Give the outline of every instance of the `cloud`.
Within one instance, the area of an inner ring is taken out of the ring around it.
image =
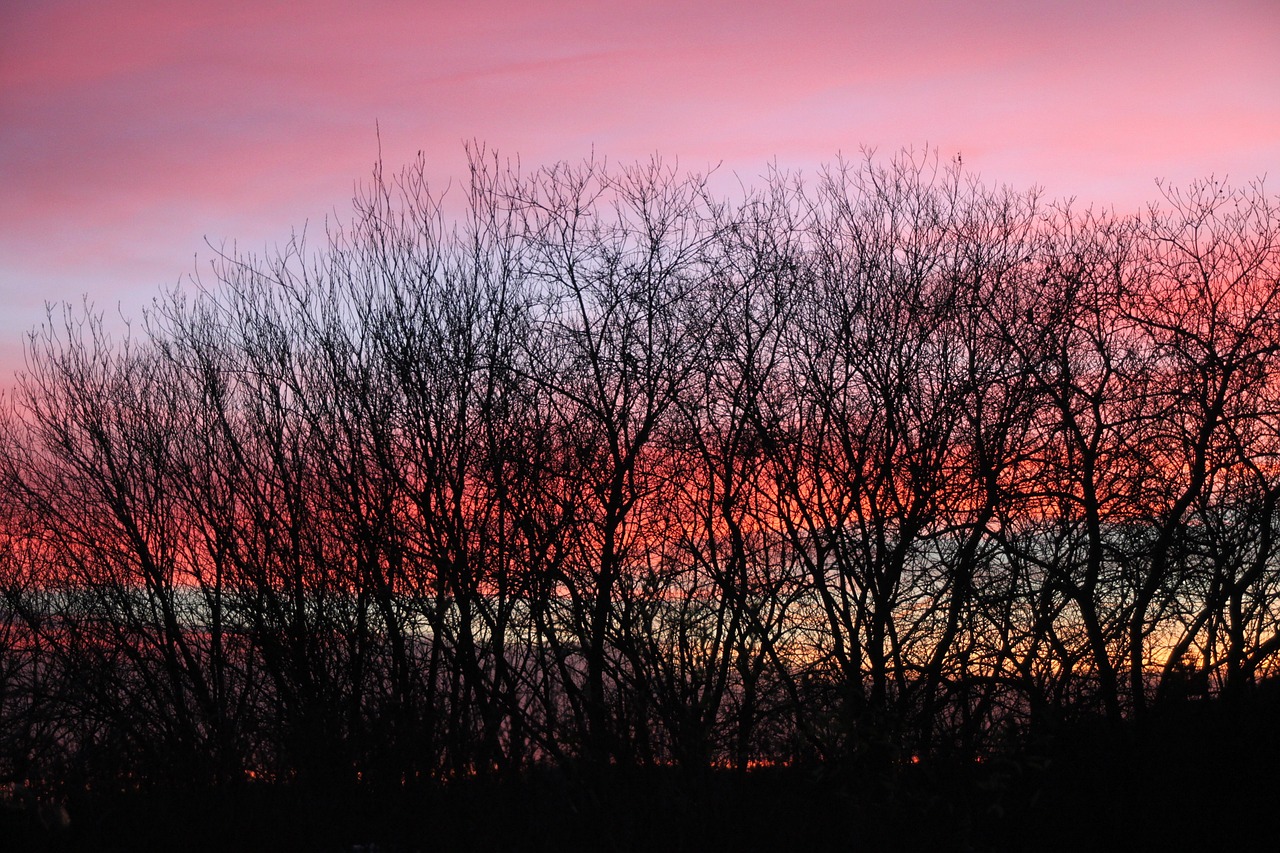
[[[1183,180],[1215,170],[1245,180],[1280,160],[1280,17],[1271,3],[1113,2],[874,3],[592,2],[367,3],[185,2],[81,3],[20,0],[7,4],[0,25],[0,292],[29,326],[31,295],[73,300],[84,292],[106,301],[175,280],[189,269],[205,235],[262,246],[305,220],[346,209],[353,183],[369,173],[380,127],[385,160],[393,167],[423,150],[439,183],[462,174],[464,140],[477,139],[530,163],[579,158],[594,149],[617,162],[644,158],[656,151],[697,169],[719,162],[750,176],[775,157],[785,166],[808,167],[865,143],[887,149],[928,142],[958,152],[990,179],[1136,206],[1160,175]]]

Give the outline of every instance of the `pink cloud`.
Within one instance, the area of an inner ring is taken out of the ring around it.
[[[0,280],[7,339],[39,320],[34,307],[45,298],[135,302],[190,271],[204,239],[236,238],[255,249],[332,210],[345,212],[353,183],[369,173],[380,124],[385,160],[393,167],[423,150],[440,185],[462,173],[464,140],[477,139],[533,164],[598,152],[617,162],[661,153],[697,170],[724,160],[726,170],[754,176],[775,156],[782,165],[807,168],[868,143],[883,150],[927,143],[958,152],[988,179],[1134,206],[1154,195],[1154,177],[1188,180],[1212,171],[1246,181],[1280,161],[1280,14],[1271,2],[1127,2],[863,3],[617,2],[358,3],[329,0],[299,11],[289,2],[145,2],[88,4],[21,0],[0,11]]]

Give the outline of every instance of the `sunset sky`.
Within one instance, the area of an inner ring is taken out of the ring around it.
[[[163,288],[208,265],[208,241],[259,251],[286,238],[292,228],[348,213],[354,184],[369,175],[381,139],[383,161],[395,169],[421,150],[439,187],[464,176],[464,141],[478,140],[529,165],[580,159],[593,149],[614,163],[646,159],[655,152],[693,171],[714,166],[749,183],[769,162],[806,171],[867,145],[884,152],[926,144],[963,161],[986,180],[1133,211],[1158,196],[1155,178],[1180,184],[1212,174],[1242,183],[1271,172],[1270,191],[1280,193],[1280,4],[1273,0],[1079,0],[756,2],[547,0],[248,2],[6,0],[0,7],[0,388],[22,362],[22,333],[42,320],[46,300],[79,302],[86,294],[100,309],[133,317]]]

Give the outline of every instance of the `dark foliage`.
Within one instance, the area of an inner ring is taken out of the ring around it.
[[[694,849],[999,849],[1170,841],[1233,831],[1275,791],[1266,771],[1277,750],[1269,686],[1280,652],[1280,215],[1263,187],[1201,182],[1132,218],[1044,202],[1034,193],[992,188],[930,154],[839,164],[810,182],[777,174],[733,201],[657,162],[612,170],[594,162],[521,173],[476,152],[463,215],[449,221],[416,167],[373,181],[315,251],[300,237],[273,256],[220,253],[212,277],[164,294],[132,333],[114,336],[93,308],[51,310],[0,421],[0,777],[5,832],[30,847],[164,849],[177,834],[206,849]]]

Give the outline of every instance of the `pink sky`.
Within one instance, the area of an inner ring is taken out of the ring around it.
[[[291,228],[348,211],[353,185],[371,172],[380,125],[384,162],[393,170],[422,150],[440,186],[464,173],[463,141],[477,139],[530,165],[579,159],[591,151],[625,163],[657,153],[697,171],[714,164],[749,181],[770,161],[806,171],[867,144],[885,152],[929,143],[988,180],[1133,210],[1157,196],[1156,177],[1181,184],[1213,173],[1242,183],[1271,171],[1274,193],[1280,173],[1280,4],[1272,0],[1117,0],[957,2],[745,2],[549,0],[250,2],[7,0],[0,7],[0,388],[22,362],[22,334],[43,319],[45,302],[92,300],[99,308],[137,318],[152,296],[208,263],[206,238],[258,251],[287,237]]]

